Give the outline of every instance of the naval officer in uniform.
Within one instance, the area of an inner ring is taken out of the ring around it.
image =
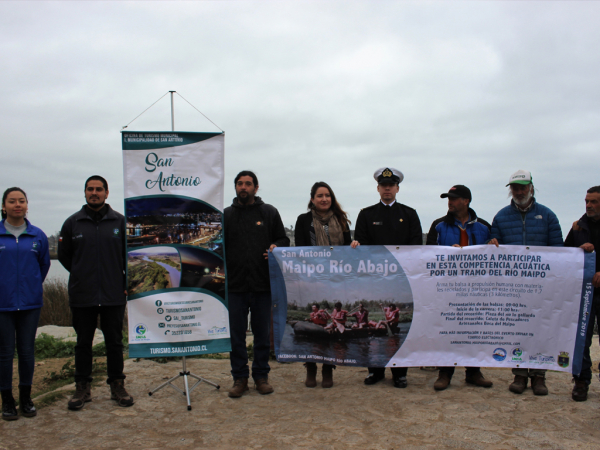
[[[380,201],[374,205],[362,209],[357,219],[354,239],[362,245],[423,245],[421,224],[417,212],[412,208],[396,201],[396,196],[399,191],[399,184],[403,181],[404,175],[397,169],[386,167],[377,170],[373,175],[377,183],[377,190],[380,196]],[[391,368],[394,386],[398,388],[405,388],[407,384],[407,368],[396,368]],[[369,375],[363,382],[368,385],[372,385],[385,378],[385,367],[369,367]]]

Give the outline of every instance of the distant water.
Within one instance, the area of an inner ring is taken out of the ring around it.
[[[69,276],[69,273],[62,265],[58,260],[51,260],[51,265],[46,280],[61,279],[67,281]]]
[[[171,279],[171,287],[176,288],[180,287],[180,282],[181,274],[176,268],[166,264],[147,258],[149,257],[144,257],[143,259],[147,261],[156,263],[167,270]]]

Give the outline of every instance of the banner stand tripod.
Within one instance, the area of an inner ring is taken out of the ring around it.
[[[187,408],[188,412],[192,409],[191,405],[190,394],[199,384],[206,383],[218,389],[221,389],[219,385],[196,375],[187,370],[186,357],[182,356],[182,371],[177,375],[160,385],[147,394],[151,397],[154,393],[167,386],[171,387],[182,394],[186,396],[187,404]],[[174,109],[173,94],[177,91],[169,91],[171,102],[171,129],[174,133]],[[184,391],[172,383],[183,376],[184,384]],[[191,377],[198,381],[190,388],[189,385],[188,377]],[[205,116],[208,120],[216,126],[217,125]],[[130,123],[122,128],[127,128]]]
[[[190,393],[201,383],[206,383],[220,390],[220,385],[217,384],[198,376],[188,371],[186,364],[186,358],[185,355],[182,359],[182,371],[178,374],[148,393],[151,397],[154,393],[167,386],[171,387],[182,394],[186,396],[187,402],[187,410],[190,411],[191,409]],[[181,377],[183,377],[184,381],[184,390],[181,389],[173,384],[171,383]],[[197,380],[195,384],[189,389],[188,377],[191,377]]]

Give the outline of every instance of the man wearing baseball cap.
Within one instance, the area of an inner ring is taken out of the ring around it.
[[[490,224],[477,216],[474,210],[470,208],[472,197],[470,189],[463,185],[455,185],[446,193],[442,193],[439,197],[448,199],[448,214],[438,219],[433,222],[427,236],[426,245],[438,245],[460,247],[485,244],[490,238]],[[493,385],[492,381],[485,379],[481,372],[479,367],[467,367],[465,381],[470,384],[483,387],[489,387]],[[438,379],[434,383],[434,390],[445,390],[449,386],[456,367],[449,367],[440,367]]]
[[[548,208],[536,202],[534,195],[535,191],[530,171],[519,170],[510,176],[508,184],[512,198],[511,204],[500,210],[493,219],[490,244],[499,245],[548,246],[564,246],[560,224],[555,214]],[[535,395],[548,395],[548,390],[545,383],[545,369],[511,369],[515,377],[513,383],[509,386],[509,390],[518,394],[523,393],[527,387],[529,378],[531,378],[531,386]]]
[[[354,239],[362,245],[422,245],[422,231],[420,221],[416,211],[412,208],[396,202],[396,196],[399,191],[399,184],[403,181],[404,175],[399,170],[389,167],[385,167],[377,170],[374,174],[374,178],[377,182],[377,190],[380,196],[380,201],[374,205],[368,207],[361,210],[357,219]],[[407,368],[396,368],[391,368],[394,386],[398,388],[407,388]],[[369,376],[363,381],[368,385],[372,385],[385,378],[385,367],[369,367]]]

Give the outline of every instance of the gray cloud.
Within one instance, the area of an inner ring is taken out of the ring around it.
[[[600,34],[597,24],[600,5],[590,2],[379,2],[51,2],[0,2],[0,50],[4,64],[0,76],[3,188],[18,184],[30,194],[30,219],[49,233],[58,229],[66,217],[83,205],[82,181],[95,172],[109,178],[112,205],[122,211],[123,193],[120,129],[168,90],[176,90],[226,131],[226,205],[234,194],[232,179],[238,171],[249,167],[258,173],[263,198],[277,207],[288,227],[305,209],[311,184],[321,179],[330,183],[354,222],[360,209],[379,200],[371,173],[380,166],[395,166],[405,173],[398,200],[418,209],[425,231],[433,220],[445,213],[445,201],[438,196],[456,182],[466,184],[473,190],[475,211],[488,220],[507,203],[505,184],[510,174],[520,168],[532,170],[540,201],[556,211],[566,233],[571,222],[582,214],[585,189],[599,183],[594,159],[600,142],[597,77],[600,60],[597,50]],[[130,126],[129,130],[169,130],[169,104],[167,96]],[[176,96],[176,129],[183,131],[213,131],[217,129]]]

